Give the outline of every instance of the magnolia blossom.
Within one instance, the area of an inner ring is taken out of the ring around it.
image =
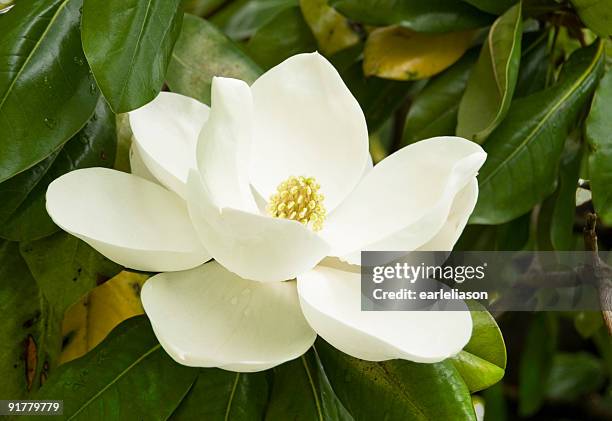
[[[455,137],[436,137],[404,147],[373,167],[368,150],[368,134],[363,112],[333,66],[317,53],[296,55],[265,73],[250,86],[237,79],[213,78],[211,108],[185,96],[163,92],[149,104],[129,114],[134,137],[133,174],[98,168],[74,171],[52,182],[47,193],[47,210],[57,224],[114,261],[134,269],[157,272],[142,288],[142,302],[161,345],[177,361],[186,365],[249,371],[264,370],[300,356],[312,345],[317,334],[342,351],[359,358],[376,361],[398,358],[421,362],[437,362],[460,351],[470,338],[472,326],[470,312],[361,312],[359,254],[361,250],[451,250],[477,201],[477,172],[487,156],[477,144]]]

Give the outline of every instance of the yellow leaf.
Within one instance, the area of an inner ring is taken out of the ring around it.
[[[140,299],[140,289],[149,275],[146,275],[123,271],[107,282],[95,288],[80,300],[69,308],[65,314],[63,322],[62,333],[64,344],[60,358],[60,365],[83,355],[92,349],[104,339],[116,325],[128,318],[144,313]]]
[[[368,37],[364,50],[364,74],[388,79],[399,80],[412,80],[428,78],[446,69],[458,60],[470,46],[475,36],[475,31],[467,31],[448,33],[420,33],[401,27],[386,27],[374,30]]]
[[[350,26],[348,20],[331,7],[327,5],[327,0],[300,0],[300,5],[304,18],[308,24],[312,31],[322,52],[329,55],[354,45],[359,42],[359,36]]]

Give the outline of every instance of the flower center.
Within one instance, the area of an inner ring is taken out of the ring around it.
[[[310,226],[315,232],[321,230],[326,214],[326,210],[323,205],[324,197],[319,191],[320,186],[313,177],[291,176],[288,179],[280,183],[276,192],[270,198],[267,207],[268,213],[273,217],[288,219],[297,221],[307,226]]]

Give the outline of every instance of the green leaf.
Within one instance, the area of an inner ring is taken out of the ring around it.
[[[612,157],[612,71],[608,71],[601,80],[594,96],[590,112],[586,121],[586,138],[589,147],[588,154],[588,164],[594,207],[598,214],[606,224],[612,225],[612,188],[612,168],[610,164]]]
[[[522,28],[521,3],[519,2],[495,21],[482,48],[479,59],[470,76],[466,89],[459,106],[458,116],[457,135],[473,140],[478,143],[483,143],[488,136],[501,122],[507,114],[517,81],[521,52],[521,40]]]
[[[61,328],[62,314],[57,314],[48,305],[20,254],[18,243],[0,241],[0,307],[4,315],[0,320],[0,335],[2,342],[0,349],[0,398],[5,399],[19,399],[30,398],[32,392],[36,391],[54,367],[61,348]]]
[[[476,420],[469,391],[458,371],[449,360],[433,364],[420,364],[402,360],[393,360],[381,362],[371,362],[353,358],[335,349],[319,338],[315,346],[331,385],[345,407],[355,420],[394,419],[428,420],[437,419],[444,420],[449,419]]]
[[[188,391],[198,374],[198,370],[175,363],[163,350],[157,340],[146,317],[142,316],[126,320],[120,325],[98,346],[83,357],[60,366],[35,396],[36,399],[56,399],[60,396],[64,401],[64,417],[71,419],[97,420],[120,419],[136,419],[159,420],[168,418]],[[125,403],[128,396],[129,404]]]
[[[473,324],[473,333],[469,342],[460,353],[450,359],[459,372],[472,393],[488,388],[503,378],[506,365],[506,350],[502,334],[493,317],[481,306],[475,303],[470,305]]]
[[[230,0],[181,0],[181,4],[183,9],[185,13],[189,13],[198,16],[207,16],[214,12]]]
[[[33,242],[21,243],[20,247],[21,253],[27,264],[41,291],[49,302],[51,307],[59,314],[63,314],[67,308],[96,286],[111,278],[121,271],[122,267],[107,259],[81,240],[64,232],[59,232],[51,236]]]
[[[266,70],[276,65],[293,55],[305,52],[311,52],[317,50],[317,43],[308,25],[304,19],[299,7],[285,8],[256,32],[247,45],[247,51],[256,62]]]
[[[584,352],[578,352],[576,353],[559,353],[554,356],[551,369],[546,386],[546,394],[547,398],[557,400],[574,400],[590,393],[594,392],[599,389],[605,380],[604,369],[602,362],[591,354]]]
[[[326,376],[322,365],[315,351],[311,350],[299,358],[274,368],[274,379],[272,393],[265,417],[266,421],[281,421],[289,419],[295,420],[348,421],[353,419],[336,396]]]
[[[482,394],[485,400],[485,412],[484,421],[506,421],[509,413],[504,395],[503,386],[502,382],[497,384],[485,390]]]
[[[504,224],[496,225],[480,225],[470,224],[464,230],[454,249],[466,251],[480,251],[484,250],[497,251],[512,251],[523,250],[528,244],[530,232],[530,212],[518,218]]]
[[[290,8],[299,4],[299,0],[236,0],[231,3],[213,16],[210,20],[213,24],[220,28],[229,37],[234,40],[243,40],[252,37],[257,30],[272,20],[277,15],[285,9]]]
[[[612,0],[571,0],[577,11],[580,17],[589,29],[601,36],[605,37],[612,34]]]
[[[406,118],[402,146],[432,137],[444,135],[453,135],[456,127],[459,102],[464,91],[472,66],[477,58],[476,50],[471,49],[460,60],[444,72],[430,80],[420,93],[416,97],[411,105]]]
[[[529,43],[528,36],[524,37],[522,44],[527,46],[522,51],[519,74],[515,90],[514,98],[518,98],[532,94],[545,88],[547,73],[549,65],[549,53],[547,43],[547,32],[542,34],[537,34],[539,37]]]
[[[99,94],[89,72],[82,49],[79,29],[81,0],[38,0],[30,2],[18,2],[9,13],[0,15],[0,26],[2,30],[0,41],[0,56],[3,60],[0,76],[0,175],[0,183],[44,160],[81,129],[94,111]]]
[[[519,370],[519,413],[523,416],[529,416],[537,412],[543,403],[546,392],[546,386],[549,374],[552,368],[552,357],[556,348],[558,327],[556,319],[547,313],[539,313],[533,319],[528,329],[521,355]]]
[[[337,12],[327,4],[327,0],[300,0],[300,6],[304,17],[317,41],[322,52],[330,55],[356,44],[359,42],[359,36],[351,27],[348,20]]]
[[[373,133],[378,130],[409,95],[414,86],[412,82],[393,81],[372,77],[366,78],[363,72],[361,62],[356,62],[341,73],[342,78],[352,93],[358,101],[365,115],[369,133]]]
[[[51,234],[59,230],[49,217],[45,208],[45,196],[48,185],[54,180],[62,175],[75,169],[89,167],[112,167],[115,157],[116,145],[115,118],[103,98],[100,98],[94,114],[84,128],[58,151],[28,170],[19,174],[11,179],[0,184],[0,237],[16,241],[27,241],[37,239]]]
[[[471,223],[494,224],[504,223],[525,213],[554,190],[558,166],[566,138],[579,116],[586,102],[593,91],[603,69],[603,43],[599,41],[590,47],[578,50],[570,58],[562,70],[559,81],[552,87],[529,96],[514,101],[506,118],[490,136],[484,146],[489,155],[479,174],[479,183],[480,191],[477,204],[471,219]]]
[[[259,419],[263,419],[268,398],[268,382],[266,373],[236,373],[215,368],[200,369],[195,382],[182,402],[169,419],[174,421],[185,420],[242,420],[246,421]]]
[[[481,10],[489,13],[501,15],[502,14],[513,5],[520,0],[462,0],[476,7]]]
[[[401,0],[332,0],[328,3],[345,16],[355,21],[377,26],[400,25],[418,32],[447,32],[478,28],[490,24],[493,19],[491,15],[485,13],[466,3],[455,0],[413,0],[409,1]]]
[[[185,15],[181,34],[172,53],[172,58],[168,69],[167,80],[168,85],[172,91],[193,97],[206,104],[210,104],[210,91],[213,76],[220,76],[236,78],[243,80],[250,84],[262,73],[261,69],[236,45],[224,35],[212,24],[200,18],[190,15]]]
[[[82,39],[84,51],[98,85],[112,108],[117,113],[125,112],[138,108],[154,99],[161,90],[174,43],[179,36],[183,14],[179,7],[181,0],[85,0],[83,8],[82,27]]]
[[[574,326],[582,338],[591,338],[603,325],[602,313],[598,311],[582,311],[575,314],[574,319]]]
[[[573,230],[576,211],[576,191],[581,167],[582,147],[570,136],[561,160],[557,188],[553,194],[543,202],[538,218],[538,246],[540,250],[562,250],[569,251],[574,249],[575,238]]]

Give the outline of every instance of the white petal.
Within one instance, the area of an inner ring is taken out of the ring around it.
[[[198,136],[209,114],[209,107],[194,99],[179,94],[168,92],[161,92],[154,100],[140,108],[129,113],[129,118],[135,141],[144,162],[153,175],[166,186],[183,197],[189,169],[196,167],[195,153]]]
[[[456,195],[446,222],[437,234],[425,244],[418,248],[419,251],[451,251],[467,224],[469,217],[474,209],[477,201],[478,193],[478,181],[474,179]]]
[[[129,152],[130,170],[131,174],[152,182],[159,184],[159,182],[146,166],[136,145],[132,144]]]
[[[295,55],[267,72],[254,82],[252,88],[255,110],[253,148],[250,173],[252,184],[264,198],[268,199],[280,183],[290,176],[311,176],[316,178],[325,197],[325,207],[331,211],[355,187],[361,176],[368,157],[368,134],[363,112],[335,69],[326,59],[317,53]]]
[[[188,183],[188,201],[191,218],[203,243],[214,258],[229,270],[246,279],[264,282],[292,279],[297,275],[314,267],[329,251],[329,246],[315,233],[298,222],[255,214],[231,208],[218,209],[213,203],[210,195],[196,171],[191,172]]]
[[[197,151],[198,167],[202,178],[212,196],[213,200],[217,207],[230,207],[258,213],[256,205],[250,190],[248,171],[248,165],[252,138],[253,104],[250,88],[245,82],[236,79],[215,77],[212,82],[211,101],[212,106],[209,118],[199,136]]]
[[[360,250],[415,250],[434,237],[444,225],[455,197],[459,191],[472,181],[486,158],[486,154],[479,145],[461,138],[453,137],[438,137],[412,144],[394,153],[375,166],[341,205],[328,217],[321,235],[332,245],[332,256],[345,256]]]
[[[298,291],[302,308],[307,320],[317,333],[336,348],[355,357],[372,361],[379,361],[399,358],[424,363],[438,362],[457,353],[467,344],[471,335],[472,323],[469,311],[447,311],[361,311],[360,273],[320,266],[313,270],[298,277]]]
[[[295,282],[262,283],[241,279],[214,261],[188,271],[159,274],[148,280],[143,287],[141,296],[144,308],[164,349],[180,364],[202,367],[220,367],[228,370],[244,372],[264,370],[301,356],[312,345],[316,336],[302,315],[297,295]]]
[[[111,260],[130,268],[152,272],[182,270],[197,266],[210,259],[208,254],[199,241],[190,220],[185,203],[175,194],[158,185],[130,174],[103,168],[89,168],[70,172],[49,184],[46,196],[46,208],[53,221],[64,230],[80,238]]]

